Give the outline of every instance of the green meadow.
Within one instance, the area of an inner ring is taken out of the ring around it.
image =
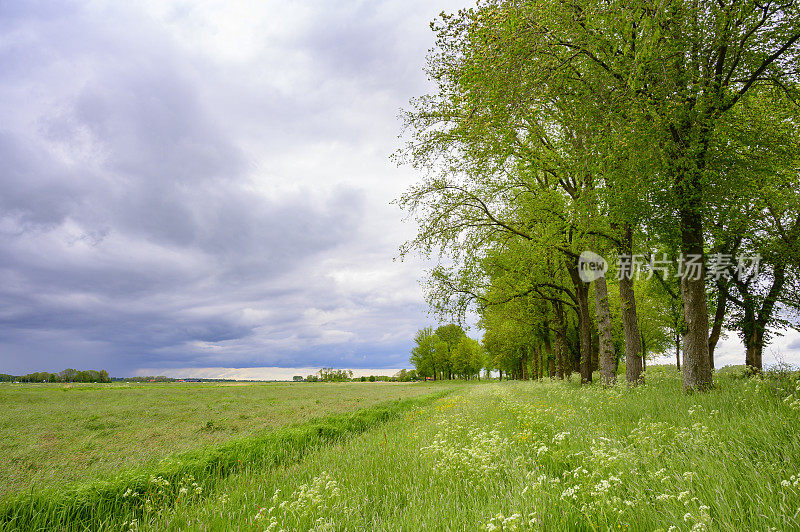
[[[645,385],[579,386],[578,381],[514,381],[424,385],[304,385],[189,388],[136,388],[166,398],[184,393],[230,398],[234,415],[213,418],[230,423],[247,408],[237,404],[236,394],[255,405],[274,389],[297,395],[295,405],[314,405],[320,415],[304,421],[287,413],[280,427],[259,429],[242,421],[238,434],[227,433],[225,443],[194,441],[195,449],[97,481],[85,470],[85,478],[73,484],[9,495],[0,504],[0,526],[6,530],[285,530],[640,530],[644,531],[733,530],[800,530],[800,383],[793,373],[773,378],[744,378],[734,372],[717,372],[715,390],[700,394],[684,394],[679,372],[667,367],[648,368]],[[338,413],[324,415],[316,400],[328,397]],[[198,435],[205,415],[191,417]],[[13,392],[50,393],[30,388]]]
[[[339,383],[315,386],[304,383],[229,383],[219,384],[177,383],[149,384],[44,384],[22,385],[0,384],[0,496],[37,487],[58,485],[112,476],[122,469],[152,465],[168,455],[221,444],[232,439],[258,434],[270,429],[330,414],[344,413],[388,400],[405,398],[431,392],[428,385]]]

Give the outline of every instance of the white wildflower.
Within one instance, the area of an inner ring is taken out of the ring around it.
[[[542,454],[548,451],[549,450],[547,446],[543,445],[537,449],[537,456]]]

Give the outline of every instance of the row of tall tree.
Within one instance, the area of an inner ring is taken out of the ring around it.
[[[427,72],[438,91],[413,101],[404,118],[410,142],[398,154],[399,161],[426,171],[426,177],[398,200],[419,222],[419,235],[402,247],[441,259],[428,278],[428,298],[436,312],[461,319],[471,308],[479,312],[489,350],[515,360],[536,354],[537,374],[580,372],[582,382],[589,382],[596,368],[606,384],[615,381],[618,361],[624,358],[628,382],[639,382],[647,353],[674,345],[686,390],[703,390],[712,386],[715,345],[726,330],[737,332],[744,342],[745,363],[760,371],[763,350],[771,334],[797,323],[800,263],[800,97],[800,8],[797,3],[748,0],[578,0],[568,3],[523,0],[489,0],[455,14],[442,14],[432,25],[438,41],[429,55]],[[606,258],[612,268],[589,284],[580,269],[587,250]],[[441,377],[454,369],[431,354],[430,372]],[[759,268],[746,267],[741,258],[759,258]]]

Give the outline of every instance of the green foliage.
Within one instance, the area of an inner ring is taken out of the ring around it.
[[[800,224],[797,208],[798,84],[792,65],[800,59],[800,12],[794,4],[679,2],[666,5],[637,2],[613,7],[591,0],[582,0],[567,6],[540,2],[486,1],[472,9],[441,15],[432,25],[438,41],[429,55],[427,73],[437,86],[433,94],[413,100],[404,120],[410,137],[396,160],[427,172],[421,182],[408,190],[398,201],[420,225],[417,237],[402,247],[401,254],[415,250],[439,260],[426,281],[428,300],[436,314],[462,319],[470,307],[478,310],[487,324],[488,313],[529,325],[531,338],[524,342],[497,343],[508,335],[492,333],[489,339],[502,360],[524,360],[518,345],[539,349],[545,337],[537,331],[552,329],[564,371],[571,371],[573,351],[587,361],[590,330],[597,330],[586,304],[588,289],[574,274],[578,255],[585,250],[651,255],[662,250],[703,257],[734,250],[763,254],[766,265],[763,274],[729,285],[697,279],[660,291],[648,285],[618,286],[626,301],[618,304],[616,344],[627,337],[626,355],[635,358],[668,349],[681,332],[687,345],[686,387],[706,390],[711,384],[708,332],[709,312],[717,332],[729,300],[738,309],[727,325],[738,328],[748,344],[748,363],[760,369],[760,351],[772,330],[791,324],[777,309],[796,310]],[[564,313],[555,329],[553,303]],[[582,379],[592,374],[581,364]]]
[[[330,368],[321,368],[318,373],[319,379],[317,380],[324,382],[344,382],[352,379],[353,373],[351,370],[347,370]]]
[[[466,379],[471,379],[479,375],[485,364],[485,353],[481,343],[468,337],[463,336],[452,353],[452,364],[454,373],[461,376]]]
[[[410,361],[415,367],[416,375],[422,378],[443,379],[461,378],[468,379],[478,376],[484,365],[485,357],[480,343],[467,337],[465,332],[459,325],[449,324],[437,328],[435,332],[430,326],[419,330],[415,336],[415,346],[411,352]]]
[[[436,376],[436,368],[434,358],[435,353],[434,349],[437,338],[430,327],[427,327],[418,331],[414,339],[416,346],[412,349],[410,361],[415,367],[418,375],[423,378]]]

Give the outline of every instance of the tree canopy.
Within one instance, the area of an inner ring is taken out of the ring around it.
[[[702,390],[712,386],[713,349],[724,328],[737,330],[746,344],[746,363],[760,371],[764,343],[781,327],[796,326],[798,249],[798,176],[800,172],[798,81],[800,11],[797,5],[746,1],[604,2],[585,0],[569,3],[491,0],[454,14],[443,14],[431,24],[437,38],[426,69],[438,90],[414,100],[404,116],[409,143],[397,153],[398,160],[424,172],[424,177],[398,200],[419,224],[419,233],[400,252],[416,251],[440,259],[427,278],[428,300],[439,316],[460,320],[470,308],[478,311],[486,334],[484,346],[497,367],[521,376],[568,375],[578,370],[584,383],[600,368],[603,383],[614,381],[618,363],[624,356],[627,382],[638,383],[647,356],[675,347],[681,351],[684,389]],[[587,251],[608,261],[608,274],[588,281],[582,274]],[[453,372],[454,365],[432,341],[432,374]],[[760,268],[745,268],[741,258],[757,257]]]

